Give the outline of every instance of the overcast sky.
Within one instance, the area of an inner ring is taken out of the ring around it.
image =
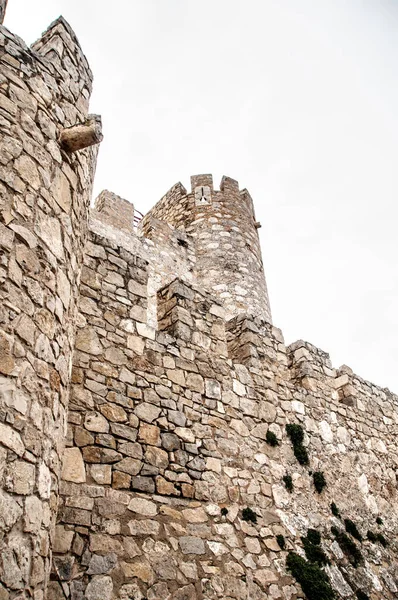
[[[109,189],[133,202],[139,210],[146,213],[177,180],[188,186],[190,174],[213,173],[217,187],[223,174],[230,175],[250,190],[262,228],[260,233],[274,324],[283,330],[287,344],[302,338],[330,353],[335,368],[345,363],[364,378],[398,392],[397,144],[398,124],[398,4],[395,0],[116,0],[10,0],[5,25],[31,44],[59,13],[68,20],[76,32],[95,75],[91,111],[102,115],[105,138],[101,146],[95,190]]]

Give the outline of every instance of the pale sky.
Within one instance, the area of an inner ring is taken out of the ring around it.
[[[254,200],[258,220],[274,324],[283,330],[287,344],[302,338],[329,352],[335,368],[345,363],[364,378],[398,393],[398,325],[397,212],[398,0],[156,0],[9,0],[5,26],[31,44],[60,13],[67,19],[76,32],[96,78],[90,111],[102,115],[105,138],[101,145],[94,193],[107,188],[131,201],[142,213],[148,211],[177,180],[188,186],[190,174],[213,173],[217,188],[223,174],[229,175],[248,188]]]

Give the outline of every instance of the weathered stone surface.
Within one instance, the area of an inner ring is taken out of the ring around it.
[[[144,423],[143,422],[140,426],[138,435],[139,441],[152,445],[156,446],[160,445],[161,438],[160,437],[160,430],[158,427]]]
[[[144,456],[144,461],[161,469],[165,469],[168,465],[169,460],[168,459],[168,454],[163,450],[159,448],[155,447],[148,447],[148,448]]]
[[[113,570],[117,565],[117,557],[115,553],[111,553],[104,556],[92,555],[89,565],[88,564],[87,574],[92,575],[98,575],[105,574]]]
[[[0,331],[0,373],[4,373],[5,375],[9,375],[13,370],[15,366],[15,362],[13,357],[11,349],[11,339],[4,333]]]
[[[145,516],[152,517],[157,514],[157,505],[153,502],[147,500],[143,498],[137,498],[132,498],[128,506],[129,510],[138,514]]]
[[[20,456],[24,453],[25,449],[19,433],[11,428],[11,427],[0,422],[0,443],[12,450],[16,454]]]
[[[86,480],[86,475],[85,468],[81,451],[77,448],[66,448],[64,452],[62,464],[62,478],[67,481],[70,481],[76,483],[84,483]]]
[[[160,522],[153,520],[134,520],[129,522],[129,527],[131,535],[136,536],[146,536],[151,535],[158,536],[160,529]]]
[[[84,425],[86,429],[92,432],[105,433],[109,432],[109,424],[106,418],[99,413],[94,412],[86,413]]]
[[[160,408],[151,404],[147,403],[142,403],[137,406],[134,411],[137,417],[149,423],[151,423],[159,417],[161,410]]]
[[[86,588],[85,595],[86,600],[112,600],[113,585],[111,577],[107,576],[102,576],[98,575],[93,577]]]
[[[205,546],[203,540],[199,538],[191,536],[183,536],[179,539],[179,543],[183,554],[196,554],[200,555],[205,553]]]
[[[55,553],[67,553],[71,549],[74,533],[72,530],[66,530],[64,526],[57,525],[55,529],[55,533],[54,544],[53,548]]]
[[[89,327],[86,327],[77,331],[75,345],[76,349],[89,354],[96,355],[100,355],[103,351],[98,335],[94,329]]]

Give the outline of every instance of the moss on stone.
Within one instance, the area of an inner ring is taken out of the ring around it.
[[[276,537],[277,542],[280,548],[283,550],[285,549],[286,543],[284,536],[282,534],[278,534]]]
[[[271,446],[274,447],[279,445],[278,439],[277,438],[275,434],[269,430],[267,430],[266,437],[266,443]]]
[[[307,538],[312,544],[316,545],[320,545],[321,541],[321,535],[317,530],[310,528],[307,532]]]
[[[356,596],[358,600],[370,600],[369,596],[364,592],[361,590],[357,590],[356,592]]]
[[[292,442],[294,454],[298,462],[302,465],[306,465],[309,463],[309,459],[308,454],[306,449],[303,445],[304,433],[303,427],[298,424],[286,424],[286,430],[287,434]]]
[[[247,522],[257,523],[257,515],[251,508],[247,507],[242,510],[242,519]]]
[[[283,481],[287,490],[291,493],[292,493],[294,488],[292,479],[291,475],[287,474],[283,476]]]
[[[379,533],[377,535],[377,540],[383,547],[387,547],[388,545],[388,543],[386,539],[383,534]]]
[[[300,585],[308,600],[334,600],[336,596],[334,591],[330,584],[327,574],[321,569],[319,565],[308,561],[294,552],[289,552],[286,563],[287,568]]]
[[[326,486],[327,485],[326,480],[324,476],[324,473],[320,471],[317,471],[313,473],[313,480],[316,491],[320,494]]]
[[[320,545],[321,541],[321,536],[319,532],[313,529],[309,529],[307,532],[307,536],[301,538],[306,556],[309,561],[321,565],[330,564],[330,561],[323,550]]]
[[[362,561],[363,557],[361,551],[348,535],[344,532],[333,526],[331,529],[332,533],[335,537],[341,549],[348,559],[353,566],[357,568]]]
[[[350,519],[344,519],[344,523],[346,531],[359,541],[362,541],[362,536],[359,531],[355,523]]]
[[[367,536],[368,540],[374,543],[376,543],[377,539],[377,534],[369,530],[367,533]]]

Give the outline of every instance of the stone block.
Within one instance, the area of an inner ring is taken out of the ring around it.
[[[81,451],[77,448],[66,448],[64,451],[62,463],[62,473],[61,475],[64,480],[69,481],[76,483],[86,483],[86,475],[85,468]]]
[[[183,554],[187,554],[198,555],[205,554],[205,546],[204,541],[200,538],[192,536],[183,536],[179,538],[179,545]]]
[[[55,533],[53,545],[53,551],[56,553],[65,553],[69,552],[71,548],[74,535],[74,530],[67,530],[63,525],[57,525],[55,529]]]
[[[139,441],[151,445],[155,446],[159,446],[161,441],[160,436],[160,431],[159,427],[145,423],[141,423],[139,428],[138,437]]]

